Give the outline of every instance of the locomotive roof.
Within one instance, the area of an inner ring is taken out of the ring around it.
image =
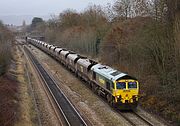
[[[108,66],[100,64],[98,64],[94,65],[91,69],[93,71],[103,76],[109,80],[115,81],[127,75],[126,73],[123,73]]]

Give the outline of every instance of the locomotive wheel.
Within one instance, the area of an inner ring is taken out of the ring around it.
[[[108,93],[106,97],[108,102],[109,104],[111,102],[112,96],[109,94]]]
[[[114,107],[114,99],[112,95],[110,94],[108,94],[107,97],[106,97],[108,102],[110,106]]]

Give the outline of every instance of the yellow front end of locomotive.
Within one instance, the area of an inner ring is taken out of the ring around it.
[[[137,80],[127,79],[129,80],[123,80],[115,81],[114,83],[115,87],[113,91],[113,96],[115,97],[115,101],[114,102],[120,105],[124,104],[128,105],[133,104],[137,104],[138,100],[139,88],[139,84]]]

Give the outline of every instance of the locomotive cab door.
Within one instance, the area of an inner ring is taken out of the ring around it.
[[[96,80],[96,74],[93,70],[93,78],[92,76],[93,80]]]
[[[110,84],[107,80],[106,83],[106,89],[110,90]]]

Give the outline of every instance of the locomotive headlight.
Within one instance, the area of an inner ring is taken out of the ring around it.
[[[121,95],[117,95],[117,98],[120,99],[121,99]]]

